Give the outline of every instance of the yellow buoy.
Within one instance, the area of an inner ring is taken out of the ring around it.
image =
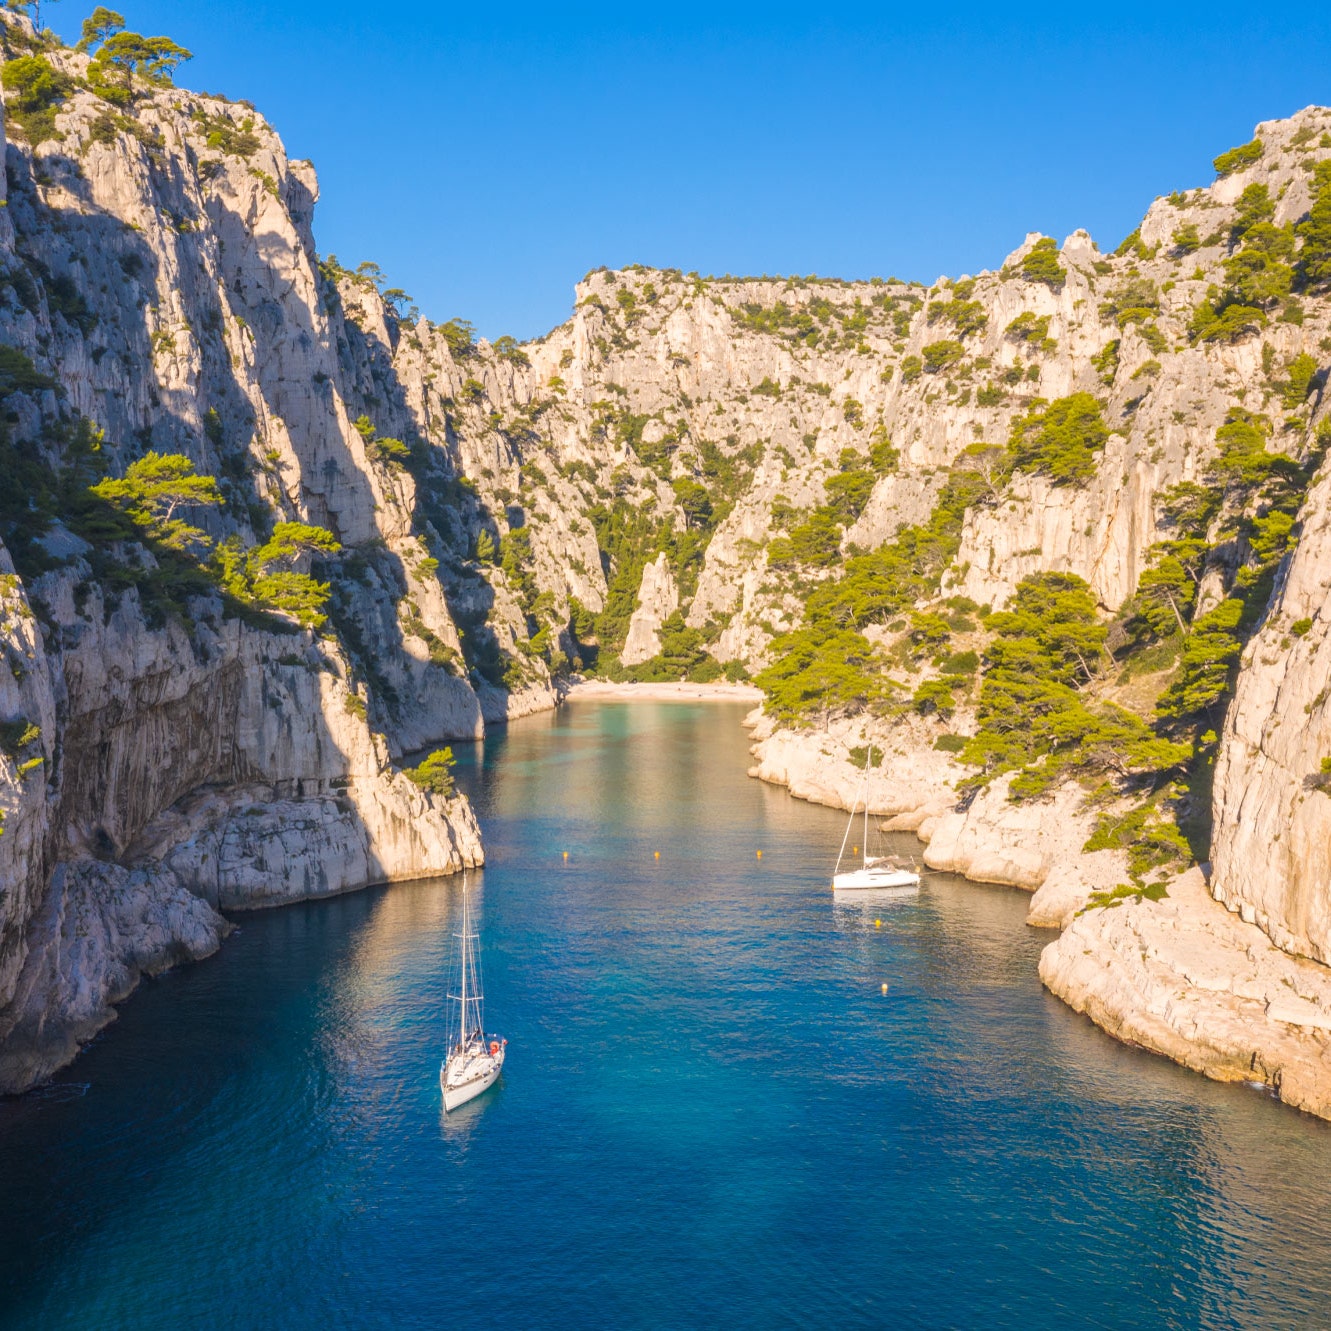
[[[761,860],[763,853],[761,849],[756,851],[756,857]]]
[[[876,928],[881,927],[881,919],[876,918],[874,922]]]
[[[569,857],[569,853],[565,850],[563,853],[563,861],[567,861]]]
[[[888,991],[888,985],[885,983],[881,983],[881,992],[884,996]]]
[[[858,846],[854,846],[852,850],[852,854],[854,855],[858,854]]]
[[[659,861],[660,858],[660,851],[655,851],[654,854],[654,858]]]

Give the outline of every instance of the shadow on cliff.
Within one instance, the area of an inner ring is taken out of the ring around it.
[[[475,541],[483,531],[497,549],[501,530],[492,513],[456,467],[457,441],[452,422],[446,415],[439,427],[445,436],[445,447],[430,441],[429,394],[424,397],[424,434],[410,405],[393,360],[403,329],[389,307],[385,307],[386,344],[368,333],[344,312],[335,283],[326,281],[325,299],[341,325],[337,348],[348,413],[366,417],[405,443],[406,455],[381,462],[390,485],[397,467],[411,479],[410,530],[424,538],[437,565],[435,576],[450,617],[458,629],[466,677],[474,691],[488,690],[489,707],[478,701],[491,725],[502,717],[509,695],[504,652],[491,620],[497,596],[473,555]],[[372,564],[395,602],[408,594],[410,586],[400,559],[389,551],[378,550]],[[367,626],[357,622],[353,606],[339,614],[339,631],[363,644],[362,654],[369,660]],[[397,650],[404,650],[395,607],[390,622],[382,623],[376,645],[390,638]],[[433,663],[457,678],[457,666],[441,645],[428,639]],[[388,694],[390,705],[396,710],[411,702]],[[467,738],[442,729],[437,739]],[[521,526],[520,516],[510,525]]]
[[[40,477],[44,490],[21,489],[39,510],[22,573],[27,583],[69,563],[70,552],[51,554],[41,540],[57,517],[89,546],[80,555],[92,573],[74,586],[74,606],[82,612],[97,585],[103,597],[103,621],[61,628],[36,592],[35,602],[59,641],[66,687],[58,743],[46,777],[59,791],[47,834],[46,869],[74,855],[121,862],[149,822],[193,795],[248,784],[263,785],[279,797],[327,796],[373,838],[341,787],[356,757],[344,749],[323,713],[283,718],[283,700],[305,696],[327,662],[314,635],[281,616],[257,611],[226,594],[197,551],[165,545],[88,489],[100,473],[118,474],[150,448],[187,455],[201,473],[215,474],[227,500],[223,509],[188,508],[182,514],[215,540],[237,531],[245,541],[264,540],[274,519],[251,448],[256,421],[225,344],[217,285],[193,219],[162,196],[180,184],[176,164],[145,153],[152,201],[174,224],[159,234],[173,249],[175,289],[198,326],[185,331],[199,344],[199,380],[186,388],[163,388],[156,375],[135,372],[169,351],[172,334],[154,316],[162,265],[147,236],[98,205],[77,161],[55,153],[42,157],[39,169],[74,197],[73,206],[53,206],[39,195],[28,154],[9,145],[6,166],[18,259],[5,278],[36,325],[37,350],[63,379],[62,403],[43,414],[39,391],[5,403],[5,415],[21,442],[11,451],[20,482]],[[267,756],[241,741],[243,695],[248,673],[258,668],[264,708],[283,725],[309,729],[308,744]],[[358,475],[344,443],[334,483]],[[105,445],[78,422],[97,417],[109,426]],[[370,850],[368,882],[385,878],[387,868]],[[316,756],[315,769],[305,770],[292,753]],[[224,628],[227,620],[244,623],[238,636]],[[272,336],[281,335],[282,315],[277,306]],[[16,341],[34,337],[19,324]],[[382,650],[401,650],[400,637]]]

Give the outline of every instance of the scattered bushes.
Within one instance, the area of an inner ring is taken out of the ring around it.
[[[1103,419],[1100,402],[1088,393],[1077,393],[1049,404],[1038,402],[1027,415],[1014,421],[1007,449],[1016,470],[1047,475],[1057,484],[1083,484],[1094,475],[1096,454],[1103,448],[1110,432]]]
[[[1099,306],[1102,317],[1112,318],[1121,330],[1130,323],[1144,323],[1160,311],[1160,298],[1155,282],[1149,278],[1132,277],[1119,284]]]
[[[932,324],[940,320],[945,320],[953,324],[959,337],[964,339],[973,334],[981,331],[987,326],[988,318],[982,303],[978,301],[963,299],[954,299],[950,301],[929,305],[928,322]]]
[[[451,747],[446,747],[433,752],[415,767],[404,769],[404,773],[414,784],[440,798],[447,799],[455,793],[455,782],[453,774],[456,763]]]
[[[1219,179],[1245,169],[1260,160],[1264,151],[1264,146],[1258,138],[1248,143],[1231,149],[1213,159],[1213,166]]]
[[[259,150],[261,143],[257,135],[253,132],[254,118],[246,116],[238,127],[227,115],[210,115],[199,107],[195,109],[192,118],[205,138],[207,148],[229,156],[236,156],[247,160]]]
[[[1005,331],[1005,335],[1036,349],[1051,353],[1057,346],[1056,341],[1048,336],[1050,315],[1038,316],[1029,311],[1025,311],[1010,322]]]
[[[1193,223],[1185,223],[1174,233],[1174,254],[1179,257],[1185,257],[1193,253],[1201,247],[1202,240],[1197,225]]]
[[[929,374],[936,374],[958,363],[964,358],[965,348],[960,341],[948,339],[926,345],[923,349],[923,367]]]
[[[1117,372],[1121,342],[1119,338],[1110,342],[1099,352],[1092,355],[1091,362],[1099,375],[1102,382],[1106,384],[1112,384]]]
[[[1294,261],[1295,231],[1290,227],[1276,227],[1268,220],[1270,203],[1264,186],[1250,186],[1243,196],[1250,201],[1246,212],[1241,208],[1233,233],[1243,246],[1224,262],[1225,288],[1211,286],[1190,321],[1189,332],[1194,341],[1231,340],[1267,325],[1267,309],[1290,294],[1296,275]]]
[[[53,389],[57,386],[54,379],[37,371],[31,360],[17,348],[0,343],[0,400],[15,392],[33,393]]]
[[[1298,265],[1301,283],[1308,286],[1321,287],[1331,282],[1331,161],[1322,161],[1315,168],[1313,183],[1313,202],[1308,214],[1295,228],[1302,241],[1302,246],[1298,255]]]
[[[454,360],[464,359],[474,354],[475,350],[474,329],[470,322],[459,318],[454,318],[438,326],[436,330],[443,338]]]
[[[55,112],[75,85],[70,78],[54,69],[44,57],[39,55],[25,55],[6,61],[0,68],[0,78],[6,91],[13,94],[6,107],[10,123],[16,125],[32,145],[36,146],[47,140],[59,137],[55,125]]]
[[[1066,279],[1066,272],[1059,262],[1059,254],[1057,242],[1047,236],[1037,241],[1033,247],[1022,259],[1020,265],[1021,275],[1027,280],[1044,284],[1054,289],[1061,287]]]

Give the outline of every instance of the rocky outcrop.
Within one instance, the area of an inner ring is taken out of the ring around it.
[[[77,861],[60,864],[44,889],[41,906],[29,925],[21,971],[7,989],[0,1046],[0,1087],[12,1092],[33,1086],[70,1061],[85,1042],[115,1017],[112,1005],[129,995],[143,974],[153,974],[185,961],[202,959],[216,950],[231,927],[213,908],[169,875],[149,868],[128,869],[116,864]]]
[[[744,721],[753,733],[751,751],[756,761],[747,774],[763,781],[787,787],[792,795],[811,802],[847,810],[864,805],[866,788],[864,768],[851,761],[851,749],[861,749],[866,763],[870,744],[874,749],[874,769],[867,786],[869,813],[885,818],[937,815],[954,804],[957,797],[951,785],[956,769],[945,756],[921,743],[922,733],[911,734],[909,730],[876,726],[864,719],[837,719],[821,730],[790,730],[776,727],[772,719],[756,709]],[[905,825],[899,822],[892,830],[900,830]]]
[[[1286,1103],[1331,1119],[1331,972],[1315,962],[1295,957],[1275,946],[1264,932],[1227,911],[1210,896],[1199,868],[1172,882],[1166,900],[1134,902],[1083,913],[1041,955],[1040,976],[1051,991],[1121,1040],[1157,1052],[1217,1080],[1267,1085]]]
[[[1017,887],[1034,893],[1027,923],[1043,927],[1064,927],[1094,892],[1111,890],[1128,877],[1125,856],[1120,850],[1084,851],[1097,817],[1086,806],[1086,791],[1074,782],[1058,787],[1045,797],[1014,802],[1009,795],[1010,778],[1003,777],[990,784],[963,808],[951,809],[925,826],[921,833],[929,838],[924,862],[933,869],[958,873],[974,881]]]
[[[1,842],[16,872],[3,899],[5,973],[0,991],[0,1086],[18,1090],[59,1066],[112,1015],[110,1006],[130,991],[138,975],[212,952],[228,928],[216,910],[274,905],[390,880],[453,872],[482,859],[478,828],[466,800],[438,801],[393,769],[385,740],[369,731],[354,704],[349,663],[331,640],[317,643],[304,634],[259,633],[232,619],[201,613],[192,624],[149,628],[132,593],[110,608],[91,590],[84,614],[74,612],[72,591],[77,569],[46,574],[34,584],[61,650],[50,667],[53,771],[20,773],[12,761],[0,759],[0,770],[21,793],[42,788],[45,798],[9,815]]]
[[[229,789],[225,797],[209,794],[164,815],[142,833],[137,848],[190,891],[220,909],[244,909],[333,895],[374,882],[443,875],[480,862],[480,835],[466,800],[437,804],[399,775],[390,781],[347,778],[336,782],[326,795],[284,800],[273,786],[246,786]]]
[[[862,806],[865,789],[863,771],[850,760],[851,748],[866,748],[871,741],[883,759],[868,786],[870,811],[881,818],[884,831],[913,831],[926,845],[922,860],[932,870],[956,873],[977,882],[1017,887],[1033,893],[1028,923],[1041,927],[1064,928],[1095,892],[1110,891],[1129,876],[1122,850],[1084,851],[1097,815],[1085,808],[1085,791],[1074,783],[1058,788],[1047,798],[1013,803],[1008,797],[1009,778],[1002,778],[964,804],[954,784],[961,774],[953,763],[927,741],[935,731],[922,719],[889,725],[837,720],[825,731],[781,729],[757,710],[745,720],[754,737],[752,777],[787,787],[798,798],[847,810]]]
[[[622,663],[630,666],[643,663],[661,652],[660,629],[665,620],[679,608],[679,592],[666,555],[662,553],[644,568],[638,594],[637,606],[631,620],[621,656]]]

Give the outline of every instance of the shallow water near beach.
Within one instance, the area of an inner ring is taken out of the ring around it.
[[[0,1104],[0,1326],[40,1328],[602,1326],[1284,1327],[1325,1325],[1331,1253],[1331,1129],[1247,1088],[1220,1086],[1115,1043],[1040,990],[1035,961],[1049,935],[1025,927],[1026,895],[932,876],[917,896],[843,908],[826,888],[845,818],[748,779],[743,705],[578,702],[460,754],[460,778],[482,818],[490,864],[472,879],[482,935],[488,1026],[511,1041],[500,1085],[445,1119],[437,1086],[460,880],[430,880],[239,917],[240,930],[215,958],[144,984],[115,1023],[51,1088]]]

